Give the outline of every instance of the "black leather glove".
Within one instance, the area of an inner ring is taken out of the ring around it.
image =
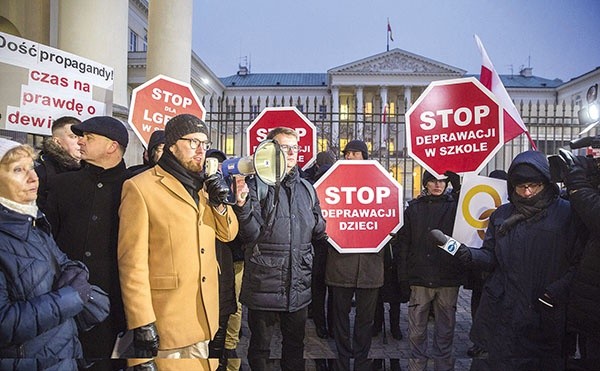
[[[151,358],[156,356],[158,351],[159,345],[159,337],[155,323],[151,323],[137,328],[133,329],[134,339],[134,352],[136,358]]]
[[[458,174],[451,171],[447,171],[443,174],[448,177],[449,182],[452,186],[453,192],[455,193],[459,193],[461,186],[460,180],[460,176]]]
[[[217,206],[221,204],[226,203],[229,193],[229,187],[225,181],[221,173],[218,172],[212,175],[211,175],[204,180],[205,187],[207,192],[209,196],[209,203],[213,206]]]
[[[154,360],[150,360],[150,361],[140,364],[134,366],[133,369],[135,371],[158,371],[158,367]]]
[[[588,177],[597,172],[595,162],[594,160],[583,156],[575,156],[569,151],[563,149],[559,149],[559,155],[562,161],[560,162],[561,166],[561,175],[569,192],[592,186]]]

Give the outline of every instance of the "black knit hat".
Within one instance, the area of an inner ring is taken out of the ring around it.
[[[71,127],[72,132],[79,136],[83,136],[84,132],[86,132],[101,135],[117,142],[124,147],[127,147],[129,138],[127,128],[118,120],[109,116],[97,116],[88,119],[79,124],[73,125]]]
[[[362,152],[363,158],[364,159],[368,159],[368,150],[367,146],[365,142],[360,140],[353,140],[349,142],[348,142],[343,151],[341,152],[345,155],[347,151],[355,151]]]
[[[193,133],[204,133],[208,137],[209,135],[208,130],[204,122],[196,116],[189,114],[180,114],[170,119],[165,126],[165,145],[167,148],[176,143],[181,138],[186,135]]]

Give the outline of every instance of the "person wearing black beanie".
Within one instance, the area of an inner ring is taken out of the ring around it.
[[[202,358],[198,364],[201,369],[217,369],[218,359],[207,360],[209,353],[208,345],[219,326],[218,277],[218,264],[216,258],[215,239],[224,242],[233,241],[238,231],[238,221],[231,207],[223,203],[230,190],[219,172],[206,177],[203,169],[206,152],[210,146],[207,129],[204,123],[194,115],[184,114],[173,117],[166,125],[164,153],[156,166],[126,181],[123,186],[120,215],[118,256],[122,293],[128,328],[133,331],[135,358],[155,358],[159,369],[165,368],[162,358]]]

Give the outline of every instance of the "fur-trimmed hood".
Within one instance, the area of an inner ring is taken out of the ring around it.
[[[71,170],[75,170],[80,168],[80,164],[78,160],[69,155],[62,147],[51,138],[47,138],[42,144],[42,150],[39,156],[39,162],[46,163],[50,161],[63,170],[67,171]]]

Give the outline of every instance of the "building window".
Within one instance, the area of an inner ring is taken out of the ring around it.
[[[325,120],[327,117],[327,106],[325,105],[319,105],[319,114],[318,118],[321,120]]]
[[[145,36],[144,34],[142,49],[145,53],[147,50],[147,44],[148,38],[147,34]]]
[[[138,36],[134,31],[130,29],[129,32],[129,50],[127,51],[133,52],[137,51],[137,40]]]
[[[226,108],[226,119],[231,120],[233,120],[235,117],[235,105],[227,105]]]
[[[260,112],[260,108],[259,105],[253,105],[250,107],[251,115],[250,113],[251,119],[252,119],[256,118]]]
[[[348,104],[341,104],[340,107],[340,117],[339,115],[340,121],[348,121],[349,119],[349,114],[348,116],[349,110]]]

